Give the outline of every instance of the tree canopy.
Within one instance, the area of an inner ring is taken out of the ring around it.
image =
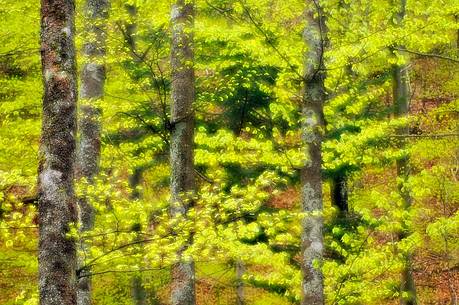
[[[87,6],[100,0],[75,1],[75,37],[78,86],[78,132],[74,134],[78,164],[74,178],[74,196],[78,199],[80,216],[85,202],[94,216],[91,222],[69,221],[65,239],[76,244],[78,260],[74,278],[91,278],[91,304],[169,304],[177,264],[194,267],[195,304],[281,305],[304,304],[306,285],[313,270],[323,290],[324,304],[452,304],[458,303],[459,277],[459,0],[389,0],[199,0],[191,1],[109,0],[98,14]],[[0,2],[0,145],[0,305],[39,304],[38,258],[40,185],[37,181],[37,169],[43,161],[43,126],[46,122],[46,76],[42,70],[43,49],[40,45],[40,1],[29,0]],[[102,95],[83,95],[84,77],[97,65]],[[81,148],[87,138],[100,142],[100,150],[84,158]],[[305,195],[305,183],[319,182],[317,197]],[[98,165],[90,175],[77,172],[90,162]],[[306,256],[309,250],[317,250],[306,269]],[[185,175],[190,184],[180,184],[176,175]],[[322,100],[313,99],[317,90],[323,90]],[[317,229],[321,237],[315,240],[310,232]],[[54,151],[66,146],[57,139]],[[193,8],[190,14],[179,5]],[[173,1],[180,13],[170,7]]]

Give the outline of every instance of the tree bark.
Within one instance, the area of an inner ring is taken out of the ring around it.
[[[397,118],[405,116],[409,114],[410,95],[410,91],[408,63],[398,65],[394,65],[392,70],[393,74],[393,91],[394,111]],[[400,290],[402,295],[400,301],[402,305],[413,305],[417,304],[416,291],[412,268],[412,252],[403,253],[404,259],[404,267],[401,276],[401,283]],[[405,186],[410,174],[409,157],[407,156],[396,161],[397,175],[402,180],[398,185],[398,190],[403,202],[403,209],[408,211],[411,207],[412,199],[408,191]],[[400,6],[396,16],[397,23],[401,24],[405,18],[406,6],[406,0],[400,0],[399,4]],[[398,237],[400,241],[408,236],[410,230],[403,220],[402,229]],[[397,135],[402,136],[409,135],[409,126],[397,129]],[[403,50],[405,46],[397,46],[396,49]],[[400,148],[404,147],[403,139],[401,139]],[[403,293],[407,293],[409,297],[403,297]]]
[[[192,47],[193,39],[192,31],[194,20],[194,2],[187,0],[178,0],[173,4],[171,13],[172,33],[171,62],[172,69],[171,120],[172,133],[171,138],[171,204],[170,213],[172,217],[186,216],[188,209],[193,203],[192,196],[195,190],[193,147],[194,143],[194,115],[192,107],[195,97],[195,80],[193,64],[194,56]],[[178,253],[181,260],[172,267],[172,286],[171,295],[172,305],[195,305],[195,270],[193,261],[182,261],[182,252],[189,245],[184,245],[183,249]]]
[[[458,50],[456,51],[459,51],[459,28],[456,32],[456,47]],[[455,15],[455,18],[456,22],[459,22],[459,15]]]
[[[236,304],[239,305],[244,305],[246,304],[245,299],[244,287],[243,276],[246,271],[245,263],[241,261],[237,261],[236,264]]]
[[[76,305],[76,248],[75,241],[67,236],[71,224],[75,224],[77,220],[77,212],[73,181],[74,177],[74,161],[76,146],[76,116],[77,88],[74,37],[75,30],[74,25],[75,6],[73,0],[41,0],[41,57],[44,88],[40,157],[38,173],[39,246],[39,293],[41,305]]]
[[[90,184],[99,171],[101,134],[101,127],[100,123],[101,115],[100,102],[103,98],[104,94],[105,76],[105,66],[104,61],[106,53],[106,21],[108,17],[109,4],[108,0],[87,0],[85,8],[85,36],[90,38],[84,43],[83,54],[84,64],[81,75],[81,80],[79,116],[79,128],[80,134],[78,146],[77,167],[77,175],[78,179],[85,178]],[[84,264],[84,257],[79,257],[79,270],[82,270],[78,280],[77,301],[77,305],[91,305],[91,277],[89,276],[90,270],[83,268]],[[94,225],[94,211],[92,206],[88,202],[86,198],[78,198],[80,217],[81,233],[91,230]],[[87,245],[81,243],[80,246],[83,253],[87,251]]]
[[[324,82],[325,76],[323,59],[325,43],[325,24],[318,1],[307,1],[306,22],[304,33],[304,40],[308,49],[305,55],[304,90],[302,110],[303,114],[303,139],[308,159],[301,172],[302,184],[302,210],[307,214],[303,221],[302,228],[301,244],[302,258],[302,305],[324,305],[323,277],[320,266],[323,256],[323,220],[322,175],[321,171],[322,159],[321,151],[324,125],[323,107],[326,97]]]
[[[408,68],[406,64],[404,65],[398,65],[393,68],[393,85],[395,108],[395,113],[397,117],[401,117],[407,115],[409,111],[409,83]],[[412,271],[412,253],[404,253],[405,265],[402,272],[400,289],[402,293],[405,292],[409,294],[407,298],[401,297],[401,304],[406,305],[412,305],[417,304],[416,299],[416,293],[415,284]],[[396,161],[397,175],[402,180],[398,184],[398,190],[403,202],[403,209],[408,211],[411,207],[412,199],[408,191],[405,186],[410,174],[409,157],[407,156]],[[402,230],[398,237],[400,241],[409,236],[409,229],[403,221]],[[409,135],[409,126],[398,129],[397,134],[401,136]],[[404,146],[401,142],[400,149]],[[402,142],[405,140],[401,139],[400,141]]]

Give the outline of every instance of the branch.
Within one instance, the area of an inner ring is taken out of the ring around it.
[[[79,278],[90,277],[96,275],[100,275],[110,273],[133,273],[149,271],[157,271],[165,269],[160,267],[159,267],[157,268],[147,268],[136,270],[109,270],[98,272],[90,273],[86,273],[82,275],[79,276]]]
[[[297,70],[294,64],[292,64],[287,55],[282,53],[276,46],[272,41],[272,37],[269,36],[267,32],[263,29],[262,25],[255,19],[250,10],[246,5],[243,0],[239,0],[239,2],[242,6],[244,11],[249,19],[250,23],[254,25],[257,31],[264,36],[266,42],[277,54],[288,66],[292,71],[294,73],[302,80],[304,80],[304,78]],[[231,15],[231,10],[224,10],[213,5],[207,1],[206,2],[211,8],[215,10],[221,14],[230,18],[236,22],[241,21],[245,21],[241,18],[237,18]]]
[[[95,262],[104,257],[110,254],[123,249],[140,244],[154,241],[155,239],[151,238],[150,239],[138,240],[125,244],[119,246],[96,257],[83,266],[77,269],[76,272],[78,277],[79,277],[83,276],[82,271],[87,270],[95,264]]]
[[[215,182],[197,169],[195,168],[194,170],[198,177],[205,181],[206,182],[210,184],[214,184]]]
[[[459,133],[451,133],[447,134],[438,134],[412,135],[392,135],[389,137],[398,138],[440,138],[455,137],[459,137]]]
[[[429,57],[441,59],[453,62],[459,64],[459,59],[457,59],[450,57],[438,54],[430,53],[424,53],[410,50],[399,48],[393,48],[398,51],[405,52],[413,54],[424,57]]]
[[[0,230],[15,230],[32,229],[38,229],[38,226],[29,226],[15,227],[11,227],[7,226],[9,227],[0,227]]]

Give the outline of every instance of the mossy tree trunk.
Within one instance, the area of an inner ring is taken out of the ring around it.
[[[76,145],[76,118],[77,88],[74,37],[75,30],[74,25],[75,4],[73,0],[41,0],[41,57],[44,88],[40,157],[38,173],[39,245],[38,255],[39,265],[39,293],[41,305],[76,305],[76,246],[75,241],[67,236],[71,225],[77,222],[77,210],[74,189],[74,164]]]
[[[324,128],[323,108],[326,97],[324,82],[325,76],[323,58],[326,38],[325,25],[319,1],[307,1],[306,22],[304,33],[304,40],[308,50],[305,55],[304,80],[304,90],[302,110],[303,114],[303,140],[306,150],[307,159],[301,173],[302,193],[302,210],[307,214],[303,221],[301,241],[302,261],[302,305],[324,305],[323,276],[321,270],[321,263],[323,255],[323,220],[322,173],[321,169],[322,163],[322,156],[321,151]]]

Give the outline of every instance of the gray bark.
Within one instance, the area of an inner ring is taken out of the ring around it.
[[[74,163],[75,151],[77,87],[74,39],[74,20],[75,8],[73,0],[41,0],[41,57],[44,89],[40,155],[38,174],[39,247],[38,252],[39,268],[39,293],[41,305],[76,305],[76,248],[75,241],[67,236],[70,224],[77,223],[77,210],[73,184],[74,176]]]
[[[187,0],[178,0],[173,4],[171,13],[172,35],[171,60],[172,71],[171,118],[172,133],[171,138],[171,204],[170,213],[173,218],[180,215],[186,216],[187,211],[192,204],[192,195],[195,190],[194,163],[193,156],[194,134],[194,115],[192,107],[195,97],[195,80],[193,62],[194,56],[192,47],[193,39],[192,31],[194,20],[194,2]],[[172,267],[172,284],[171,297],[172,305],[195,305],[195,271],[193,262],[181,260]],[[188,245],[184,245],[184,250]]]
[[[395,109],[396,117],[404,116],[408,114],[409,104],[409,86],[408,67],[405,65],[393,67],[393,82]],[[405,253],[404,256],[405,264],[401,278],[401,292],[407,292],[410,297],[401,299],[401,304],[408,305],[412,305],[416,304],[416,291],[412,268],[412,253]],[[404,186],[408,179],[410,174],[409,157],[404,157],[401,159],[397,160],[397,176],[403,180],[398,186],[398,190],[403,200],[403,208],[408,211],[411,207],[412,199],[408,191]],[[402,232],[399,233],[399,239],[401,240],[405,238],[409,235],[409,230],[404,223],[402,227]],[[398,135],[409,135],[409,127],[399,128],[397,132]]]
[[[78,178],[86,178],[90,184],[99,171],[101,132],[100,118],[101,120],[101,111],[99,103],[103,98],[104,94],[105,74],[105,66],[104,61],[106,53],[106,20],[108,16],[109,4],[108,0],[87,0],[85,8],[85,36],[90,38],[84,43],[83,54],[84,64],[81,75],[81,80],[79,116],[79,130],[80,134],[78,146],[77,167],[77,174]],[[86,268],[81,269],[84,264],[84,257],[79,257],[79,263],[81,272],[78,282],[77,299],[77,305],[91,305],[91,277],[87,274],[91,271]],[[94,225],[94,212],[92,207],[85,198],[79,198],[78,201],[79,206],[81,231],[83,232],[91,230]],[[80,244],[82,252],[86,252],[88,247],[84,244]]]
[[[399,117],[407,115],[409,111],[409,82],[408,69],[407,65],[401,65],[393,67],[393,82],[395,109],[396,116]],[[412,253],[404,253],[405,266],[402,272],[400,292],[407,292],[409,296],[408,298],[401,298],[401,304],[406,305],[412,305],[416,304],[416,291],[412,268]],[[411,208],[412,200],[408,190],[404,187],[410,175],[409,157],[406,156],[396,162],[398,177],[402,179],[398,186],[398,190],[403,200],[403,209],[408,210]],[[399,234],[400,241],[409,235],[409,229],[404,223],[402,226],[402,230]],[[402,136],[409,134],[409,126],[398,129],[397,134]],[[403,143],[401,143],[401,148],[403,147]]]
[[[307,1],[306,22],[304,33],[304,40],[308,49],[305,55],[304,90],[303,103],[303,141],[306,148],[306,155],[308,159],[301,172],[302,188],[302,211],[308,214],[304,219],[302,225],[301,245],[302,257],[301,265],[302,269],[302,305],[324,305],[323,278],[320,265],[323,257],[323,218],[322,177],[321,170],[322,160],[321,151],[324,125],[323,108],[326,97],[324,82],[325,77],[323,60],[325,40],[325,25],[321,10],[311,1]]]
[[[241,261],[237,261],[236,264],[236,304],[239,305],[245,305],[246,303],[245,301],[244,284],[242,279],[244,274],[246,271],[245,264]]]
[[[394,65],[393,70],[393,91],[394,111],[396,117],[402,117],[409,114],[410,94],[410,90],[408,64]],[[401,276],[401,285],[400,287],[401,293],[409,293],[407,298],[401,297],[400,301],[402,305],[413,305],[417,304],[416,291],[412,268],[412,252],[403,253],[404,259],[404,267]],[[402,182],[398,184],[398,189],[403,201],[403,208],[408,211],[411,207],[412,199],[408,191],[404,186],[410,175],[409,157],[406,156],[396,162],[398,176]],[[396,15],[397,23],[401,24],[405,18],[406,8],[406,0],[399,0],[399,10]],[[401,231],[398,236],[401,241],[409,235],[409,229],[404,222]],[[409,126],[398,129],[397,134],[402,136],[409,134]],[[405,46],[398,46],[396,49],[403,50]],[[405,145],[401,139],[400,148]]]

